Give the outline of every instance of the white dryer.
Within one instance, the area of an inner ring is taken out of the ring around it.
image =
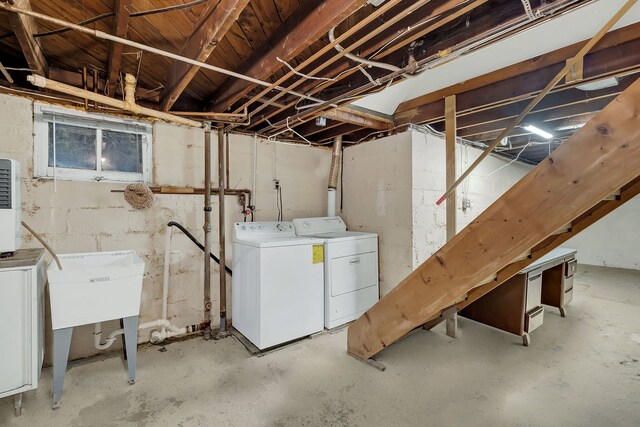
[[[324,311],[323,250],[323,240],[315,238],[305,238],[297,237],[291,222],[239,222],[234,224],[232,300],[232,321],[235,328],[261,350],[315,333],[323,330]]]
[[[325,279],[324,324],[327,329],[331,329],[356,319],[377,302],[379,298],[378,263],[378,235],[373,233],[347,231],[346,225],[340,217],[322,217],[316,218],[293,219],[293,223],[298,236],[323,238],[325,248]]]

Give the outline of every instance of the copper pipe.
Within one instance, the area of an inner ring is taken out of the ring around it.
[[[226,159],[225,158],[226,178],[226,184],[225,191],[229,189],[230,181],[230,144],[229,135],[228,131],[225,135],[225,151],[226,151],[225,155]]]
[[[205,188],[181,187],[163,187],[155,186],[153,187],[149,187],[153,194],[174,195],[205,195]],[[229,196],[235,196],[248,195],[250,201],[253,193],[250,189],[227,189],[224,190],[224,195]],[[218,195],[220,190],[216,188],[210,188],[210,195]],[[110,191],[113,193],[124,193],[125,190],[121,189],[115,189]]]
[[[97,69],[94,68],[93,71],[93,80],[92,85],[93,83],[93,89],[94,93],[98,94],[98,83],[97,85],[98,79],[98,73]],[[94,101],[94,108],[97,109],[99,108],[97,101]]]
[[[211,251],[211,222],[211,170],[211,129],[209,124],[205,130],[204,141],[204,178],[205,182],[204,197],[204,290],[204,321],[207,325],[203,332],[204,339],[209,340],[211,336],[211,297],[211,260],[209,255]]]
[[[87,78],[87,68],[85,67],[83,67],[83,77],[82,75],[83,81],[83,88],[86,93],[88,91]],[[88,110],[89,106],[88,105],[88,98],[85,96],[84,100],[85,110]]]
[[[225,162],[224,141],[225,137],[223,127],[219,127],[217,143],[218,147],[218,178],[219,222],[219,246],[220,272],[219,276],[220,292],[220,329],[217,337],[222,338],[228,335],[226,317],[226,274],[224,274],[226,263],[225,221],[225,200],[224,196],[225,186]]]

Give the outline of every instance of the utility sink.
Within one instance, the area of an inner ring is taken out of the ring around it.
[[[59,255],[62,271],[52,262],[48,269],[48,273],[52,326],[54,330],[139,315],[142,286],[145,264],[134,251],[119,251],[117,252],[106,252]]]

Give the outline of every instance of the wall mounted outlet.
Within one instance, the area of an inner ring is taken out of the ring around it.
[[[465,211],[469,209],[471,209],[472,205],[471,200],[467,198],[463,198],[462,203],[462,210]]]
[[[273,182],[274,186],[274,190],[278,190],[280,187],[280,180],[278,179],[274,179]]]

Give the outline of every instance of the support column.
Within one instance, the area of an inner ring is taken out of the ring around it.
[[[445,134],[446,156],[446,188],[450,188],[456,182],[456,140],[457,132],[456,109],[456,95],[445,97]],[[446,198],[446,241],[452,240],[456,233],[456,192],[454,191]],[[446,316],[446,334],[454,339],[457,335],[457,312],[453,311]]]

